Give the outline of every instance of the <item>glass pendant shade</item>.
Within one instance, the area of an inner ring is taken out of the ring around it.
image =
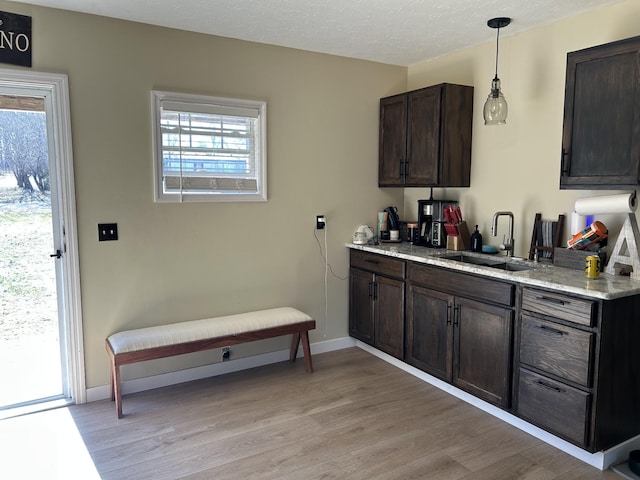
[[[484,106],[483,113],[485,125],[501,125],[506,124],[506,119],[508,112],[508,106],[505,98],[500,89],[500,81],[497,76],[492,80],[492,87]]]

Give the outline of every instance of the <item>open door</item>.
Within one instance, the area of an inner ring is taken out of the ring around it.
[[[8,416],[7,410],[54,401],[81,403],[85,402],[85,392],[75,210],[67,81],[66,76],[0,69],[0,299],[0,385],[0,411]]]

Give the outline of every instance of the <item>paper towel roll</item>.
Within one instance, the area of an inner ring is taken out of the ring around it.
[[[574,209],[576,213],[583,215],[622,213],[634,213],[637,207],[636,196],[635,192],[631,193],[583,198],[578,199],[575,203]]]
[[[580,232],[586,228],[587,216],[581,215],[574,211],[571,215],[571,221],[570,225],[571,233],[574,234]]]

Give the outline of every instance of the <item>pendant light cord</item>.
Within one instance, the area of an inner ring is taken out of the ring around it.
[[[496,52],[495,71],[495,79],[499,78],[498,77],[497,75],[498,69],[498,62],[499,42],[499,37],[500,27],[498,27],[497,30],[496,48]]]

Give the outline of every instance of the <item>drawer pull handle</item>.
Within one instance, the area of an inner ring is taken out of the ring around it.
[[[545,325],[540,325],[538,328],[543,331],[547,333],[559,336],[568,335],[568,332],[561,331],[547,326]]]
[[[365,259],[365,262],[368,263],[369,263],[377,265],[379,264],[379,261],[377,260],[369,259]]]
[[[537,299],[539,300],[546,301],[552,303],[554,303],[560,305],[570,304],[570,302],[563,301],[563,300],[551,297],[545,296],[538,296]]]
[[[546,389],[559,393],[564,393],[564,390],[558,387],[554,386],[542,381],[538,380],[536,383]]]

